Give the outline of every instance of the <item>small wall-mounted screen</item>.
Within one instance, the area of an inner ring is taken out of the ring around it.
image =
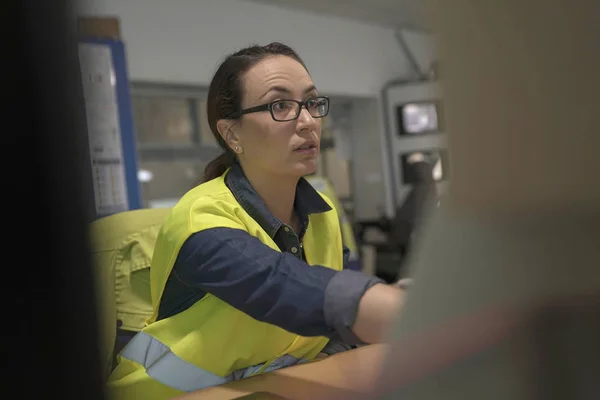
[[[439,117],[438,102],[431,102],[421,102],[405,104],[398,107],[397,106],[398,130],[399,135],[404,136],[420,135],[421,134],[437,132],[439,131]]]
[[[417,151],[401,154],[400,153],[401,172],[403,183],[408,185],[435,181],[437,182],[447,180],[449,172],[447,149],[431,149],[429,150]]]

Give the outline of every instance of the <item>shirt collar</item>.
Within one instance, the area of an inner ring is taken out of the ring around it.
[[[240,165],[236,162],[230,169],[225,178],[225,183],[231,191],[238,202],[251,217],[256,220],[263,229],[273,238],[283,223],[270,212],[262,199],[254,189],[244,173]],[[301,178],[297,186],[294,207],[301,220],[308,220],[308,215],[313,214],[323,213],[331,210],[331,207],[306,179]]]

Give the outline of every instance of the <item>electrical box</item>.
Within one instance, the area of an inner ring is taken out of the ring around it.
[[[124,211],[141,208],[141,199],[137,171],[137,151],[134,130],[126,61],[125,45],[118,37],[118,25],[111,19],[98,19],[88,18],[79,21],[80,38],[79,43],[79,56],[87,122],[87,128],[94,193],[96,217],[98,218]]]

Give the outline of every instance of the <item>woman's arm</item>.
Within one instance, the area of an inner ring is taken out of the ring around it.
[[[336,331],[344,342],[351,344],[364,342],[370,343],[383,341],[383,334],[394,319],[402,301],[402,290],[383,284],[381,280],[351,270],[337,271],[321,266],[310,266],[291,254],[278,252],[261,243],[258,239],[241,230],[225,228],[215,228],[194,234],[186,242],[181,249],[173,271],[179,280],[189,286],[206,293],[210,293],[257,320],[270,323],[303,336],[330,336]]]
[[[404,292],[395,286],[385,285],[376,285],[365,292],[360,301],[355,321],[353,325],[352,330],[364,343],[381,343],[385,341],[389,330],[392,324],[396,319],[403,304],[404,296]]]
[[[219,399],[232,399],[258,392],[266,392],[284,397],[288,399],[304,399],[353,400],[371,398],[378,388],[381,369],[392,348],[391,345],[377,345],[367,346],[330,357],[316,362],[306,363],[230,383],[225,385],[212,387],[177,397],[172,400]]]

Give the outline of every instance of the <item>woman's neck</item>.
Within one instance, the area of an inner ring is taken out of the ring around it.
[[[291,177],[266,175],[267,174],[256,173],[251,170],[244,169],[244,173],[257,193],[262,198],[270,212],[282,222],[290,226],[294,227],[295,223],[294,204],[298,179],[289,179]]]

